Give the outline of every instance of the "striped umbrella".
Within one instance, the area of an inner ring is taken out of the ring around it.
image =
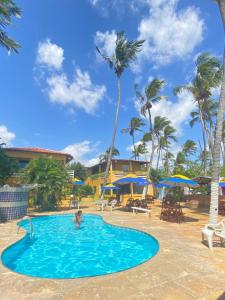
[[[102,187],[102,190],[119,190],[120,188],[112,184],[108,184],[108,185]]]
[[[165,179],[161,181],[160,180],[160,184],[163,184],[168,185],[172,187],[185,187],[194,188],[199,186],[198,183],[185,176],[178,174]]]

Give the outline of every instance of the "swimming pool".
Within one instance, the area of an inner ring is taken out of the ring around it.
[[[28,231],[24,238],[7,248],[3,253],[1,257],[3,264],[10,269],[16,272],[35,277],[50,278],[75,278],[102,275],[117,272],[131,268],[140,264],[150,259],[158,252],[159,246],[157,240],[150,235],[140,231],[128,228],[120,227],[111,225],[103,221],[102,217],[85,213],[80,229],[77,229],[73,221],[74,215],[70,214],[60,215],[37,217],[32,219],[33,227],[33,236],[30,238],[29,229],[29,220],[20,221],[20,225]]]

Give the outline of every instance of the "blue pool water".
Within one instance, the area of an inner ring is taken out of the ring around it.
[[[99,216],[85,214],[80,229],[77,229],[73,221],[74,216],[72,214],[62,215],[48,216],[33,218],[33,237],[30,237],[28,220],[21,221],[20,225],[26,229],[27,233],[25,237],[5,250],[1,256],[3,264],[13,271],[27,275],[45,278],[75,278],[100,275],[112,273],[124,270],[138,265],[148,260],[155,255],[158,251],[159,246],[157,240],[151,236],[143,232],[127,228],[119,227],[108,224]]]

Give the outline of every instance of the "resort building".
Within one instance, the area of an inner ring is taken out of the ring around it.
[[[131,173],[141,177],[146,178],[147,165],[147,161],[140,161],[124,159],[112,159],[110,166],[109,175],[107,179],[107,183],[112,183],[117,180]],[[89,168],[88,167],[89,176],[85,183],[94,188],[95,194],[95,199],[100,197],[104,180],[104,176],[106,168],[106,161],[97,164]],[[128,198],[132,197],[136,199],[142,198],[143,192],[144,187],[135,185],[135,183],[132,187],[131,184],[121,185],[119,191],[106,191],[105,195],[109,197],[119,197],[121,201],[126,202]],[[148,185],[148,194],[153,196],[153,190],[151,185]]]
[[[18,148],[13,147],[9,148],[4,148],[6,155],[17,160],[19,165],[19,168],[22,169],[33,159],[35,159],[41,157],[51,156],[53,159],[61,161],[65,164],[72,160],[73,159],[72,155],[57,151],[47,149],[39,148],[28,148],[30,147],[24,148]]]

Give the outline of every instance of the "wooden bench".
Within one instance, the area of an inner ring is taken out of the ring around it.
[[[138,211],[142,211],[147,213],[148,217],[150,216],[151,212],[151,210],[149,209],[138,207],[131,207],[133,211],[133,214],[137,213]]]

